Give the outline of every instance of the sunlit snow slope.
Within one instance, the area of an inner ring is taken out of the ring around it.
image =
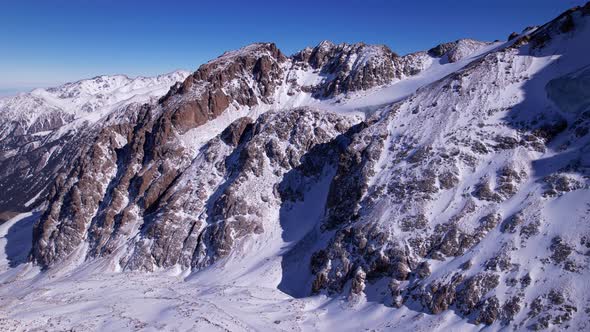
[[[199,329],[210,330],[391,330],[414,331],[451,330],[585,330],[589,329],[590,171],[590,5],[571,9],[547,24],[513,35],[508,42],[488,43],[465,39],[437,46],[427,51],[401,56],[381,45],[323,43],[286,57],[273,43],[258,43],[221,55],[191,74],[179,73],[136,81],[122,77],[102,77],[1,100],[2,185],[10,194],[1,195],[0,262],[0,327],[9,330]],[[47,114],[60,114],[56,119],[44,120]]]

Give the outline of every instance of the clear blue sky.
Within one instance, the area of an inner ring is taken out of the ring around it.
[[[307,1],[244,1],[116,0],[11,0],[0,3],[0,90],[22,90],[30,87],[55,85],[59,83],[105,74],[124,73],[132,76],[157,74],[179,69],[194,70],[201,64],[227,50],[231,50],[256,41],[273,41],[288,55],[306,46],[312,46],[325,39],[337,42],[350,42],[383,43],[400,54],[429,48],[441,42],[467,37],[484,40],[505,39],[511,31],[520,31],[528,25],[542,24],[568,8],[586,2],[575,0],[450,0],[427,1],[417,0]]]

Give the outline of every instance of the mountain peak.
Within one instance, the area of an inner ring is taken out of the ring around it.
[[[230,61],[233,59],[241,57],[251,57],[258,58],[262,56],[270,56],[274,58],[281,59],[286,58],[278,48],[275,43],[267,42],[257,42],[242,47],[236,50],[227,51],[217,58],[208,62],[211,63],[222,61]]]
[[[492,43],[484,42],[472,39],[459,39],[452,42],[443,43],[431,48],[428,52],[431,56],[436,57],[440,57],[447,56],[449,62],[456,62],[472,54],[476,51]]]
[[[317,49],[330,49],[336,45],[332,42],[328,40],[324,40],[319,43],[319,44],[314,47]]]

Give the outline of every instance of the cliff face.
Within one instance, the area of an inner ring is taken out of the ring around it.
[[[98,122],[66,127],[76,121],[56,110],[52,119],[24,129],[13,123],[12,133],[30,131],[25,135],[6,135],[1,142],[5,147],[20,146],[7,160],[37,160],[50,152],[50,166],[21,168],[36,179],[23,197],[1,196],[7,206],[26,202],[37,189],[47,186],[47,196],[37,198],[47,207],[35,227],[31,260],[45,268],[85,260],[105,259],[113,269],[153,271],[176,267],[193,273],[213,265],[229,271],[238,263],[280,271],[278,289],[297,297],[320,293],[345,296],[353,302],[370,295],[378,301],[396,307],[404,306],[435,314],[451,310],[477,324],[497,322],[536,329],[578,320],[590,298],[580,285],[587,272],[590,231],[587,225],[590,114],[588,61],[589,5],[566,12],[547,24],[499,44],[462,40],[401,57],[384,46],[322,43],[287,58],[271,43],[254,44],[226,54],[204,65],[149,103],[132,103],[103,112]],[[361,117],[354,114],[321,110],[323,104],[333,110],[348,97],[414,80],[426,83],[405,99],[375,107]],[[39,130],[66,132],[57,140],[37,141]],[[435,72],[451,70],[448,76],[427,81],[433,67]],[[3,181],[20,172],[4,168]],[[207,137],[201,145],[190,140],[195,136]]]
[[[202,66],[182,83],[175,85],[161,101],[162,106],[171,114],[171,120],[173,125],[182,132],[182,131],[202,125],[208,121],[217,117],[225,111],[230,105],[235,103],[238,107],[242,106],[252,107],[263,103],[272,104],[275,92],[282,83],[284,74],[284,69],[287,59],[271,42],[266,44],[253,44],[237,51],[227,52],[218,58]]]
[[[137,111],[122,111],[121,116],[128,117],[123,121],[111,115],[102,123],[91,128],[85,135],[92,142],[75,151],[77,158],[53,185],[49,193],[49,205],[35,230],[34,260],[45,267],[71,254],[82,245],[88,245],[88,257],[108,256],[125,244],[133,233],[139,232],[165,243],[177,241],[179,236],[184,240],[190,235],[177,233],[169,241],[158,227],[164,227],[151,219],[158,218],[159,204],[166,198],[176,181],[190,164],[194,151],[187,149],[179,137],[219,117],[225,112],[238,111],[245,108],[270,107],[283,97],[283,84],[301,63],[285,57],[273,44],[253,44],[237,51],[228,52],[201,67],[181,83],[177,83],[157,103],[133,106]],[[177,255],[165,252],[161,255],[174,255],[174,259],[143,257],[153,253],[138,244],[130,255],[134,258],[130,266],[152,269],[156,266],[168,266],[178,263]],[[197,225],[187,220],[187,233],[194,227],[195,232],[200,231],[201,224]],[[186,255],[197,256],[196,248],[189,248]],[[292,82],[290,88],[300,88],[297,82]],[[376,86],[379,81],[374,79],[371,86]],[[160,248],[152,250],[164,251],[168,250]],[[158,232],[156,236],[149,232]]]
[[[86,140],[87,132],[98,126],[97,121],[110,113],[126,122],[133,117],[139,103],[153,101],[165,94],[174,83],[182,80],[188,76],[188,72],[178,71],[172,73],[155,77],[140,77],[133,79],[121,75],[115,76],[102,76],[80,81],[49,89],[37,89],[31,92],[13,97],[0,99],[0,185],[3,189],[0,195],[0,212],[9,216],[16,213],[26,211],[38,205],[43,205],[49,188],[59,172],[68,169],[81,146],[93,142]]]
[[[416,53],[401,57],[396,54],[385,45],[367,45],[363,43],[336,45],[328,41],[324,41],[314,48],[307,48],[293,56],[296,65],[310,67],[326,79],[312,87],[313,94],[320,98],[329,98],[339,94],[365,90],[391,83],[417,74],[431,64],[431,59],[423,52]],[[437,58],[442,55],[432,55]],[[482,47],[486,43],[481,43]]]
[[[575,197],[587,196],[589,163],[584,153],[590,147],[588,101],[579,90],[587,84],[587,62],[579,39],[589,35],[587,6],[565,14],[509,46],[490,53],[458,72],[430,85],[383,113],[379,119],[359,132],[339,157],[338,167],[327,196],[325,212],[319,232],[334,232],[325,245],[310,256],[311,292],[345,293],[354,298],[388,288],[389,292],[380,299],[397,307],[405,305],[436,314],[452,309],[476,324],[498,322],[518,328],[540,329],[568,324],[588,299],[579,279],[587,268],[587,227],[579,228],[587,219],[586,208]],[[558,216],[572,208],[566,221]],[[551,54],[561,59],[555,63],[548,59]],[[385,278],[387,286],[378,286]]]

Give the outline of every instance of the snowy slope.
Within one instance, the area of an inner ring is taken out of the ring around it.
[[[282,73],[280,79],[281,83],[264,102],[254,106],[231,104],[223,114],[201,126],[190,130],[183,134],[183,141],[186,147],[195,151],[234,121],[241,117],[257,118],[266,111],[278,109],[285,109],[308,106],[346,115],[363,117],[382,107],[408,96],[418,89],[462,68],[474,60],[497,48],[501,47],[504,43],[471,42],[471,48],[460,48],[462,40],[457,42],[457,48],[450,48],[449,52],[461,49],[462,56],[452,63],[448,61],[447,53],[435,55],[423,51],[399,57],[383,45],[345,44],[336,45],[328,41],[324,41],[314,48],[307,48],[290,58],[286,58],[280,65]],[[334,61],[343,68],[338,73],[346,79],[362,76],[367,71],[390,71],[398,74],[369,80],[374,84],[360,90],[352,90],[341,93],[317,96],[336,80],[333,72]],[[227,64],[239,56],[260,56],[260,50],[252,45],[239,50],[226,53],[210,63],[215,65],[216,70],[227,68]],[[330,61],[317,65],[307,57],[323,53],[335,57]],[[246,82],[250,88],[255,89],[251,81]],[[237,85],[236,80],[232,80],[232,86]],[[198,88],[200,94],[205,88]]]
[[[139,77],[132,79],[122,75],[112,76],[102,76],[63,85],[55,88],[39,89],[12,97],[0,98],[0,185],[3,189],[3,193],[0,197],[0,221],[7,219],[2,214],[12,215],[18,212],[26,212],[29,207],[41,202],[56,174],[61,171],[65,164],[73,159],[85,135],[92,131],[88,128],[104,126],[101,120],[111,117],[125,118],[124,114],[131,115],[141,104],[152,102],[165,94],[173,84],[185,79],[189,73],[181,71],[171,73],[154,77]]]
[[[461,40],[402,57],[383,46],[322,43],[288,58],[271,43],[256,44],[219,56],[147,104],[111,109],[71,138],[71,155],[59,173],[34,212],[19,211],[0,226],[0,296],[1,326],[7,329],[73,329],[342,330],[458,330],[587,329],[590,294],[587,283],[590,241],[589,217],[590,135],[589,67],[590,5],[585,5],[501,44]],[[78,106],[69,108],[54,101],[48,109],[61,109],[65,124],[95,114],[80,110],[90,100],[104,109],[130,98],[126,91],[142,92],[117,77],[94,84],[37,91],[34,99],[47,104],[53,98],[68,98]]]
[[[10,133],[6,123],[20,122],[23,127],[21,130],[31,134],[43,131],[37,129],[53,129],[51,128],[43,128],[43,122],[57,122],[51,117],[59,117],[65,122],[81,119],[94,122],[112,110],[131,103],[142,103],[160,97],[166,93],[172,85],[185,79],[190,74],[184,70],[154,77],[138,77],[133,79],[123,75],[107,76],[99,76],[91,79],[65,84],[59,87],[44,89],[36,89],[28,93],[22,93],[16,96],[0,98],[0,119],[2,126],[1,138],[5,138]],[[31,126],[35,127],[30,130]]]

